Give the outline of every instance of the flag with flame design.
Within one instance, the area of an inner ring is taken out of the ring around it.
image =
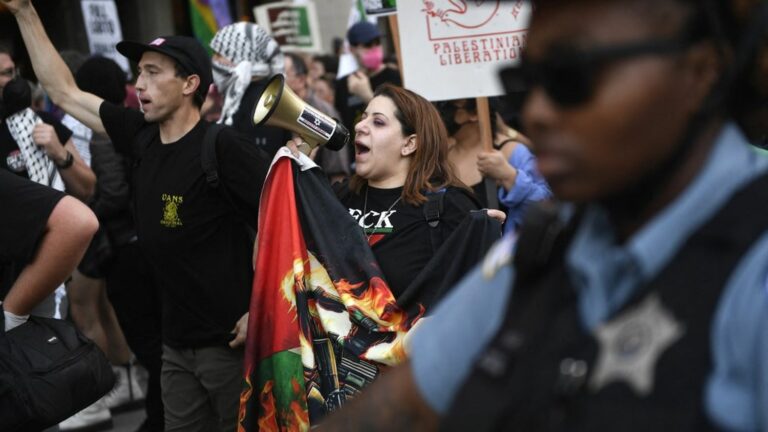
[[[423,306],[417,305],[407,311],[398,306],[378,267],[362,232],[337,199],[318,169],[310,169],[314,164],[303,156],[296,162],[286,149],[280,149],[264,186],[260,206],[255,279],[252,292],[246,349],[244,387],[241,396],[238,431],[306,430],[326,413],[335,409],[375,378],[380,367],[397,364],[405,359],[404,344],[409,331],[423,314]]]

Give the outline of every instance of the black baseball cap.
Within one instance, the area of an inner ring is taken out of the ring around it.
[[[188,73],[198,75],[200,79],[200,85],[197,91],[204,99],[213,80],[211,60],[206,50],[195,38],[183,36],[161,36],[146,44],[130,41],[119,42],[116,46],[117,51],[127,58],[138,63],[145,51],[154,51],[169,56],[178,62]]]

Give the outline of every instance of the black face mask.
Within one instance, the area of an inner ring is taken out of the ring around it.
[[[25,79],[17,77],[5,84],[3,89],[2,100],[3,109],[2,110],[2,114],[3,118],[9,116],[25,109],[31,106],[31,90],[29,85]]]
[[[458,109],[451,101],[442,101],[440,102],[436,102],[435,105],[439,112],[442,120],[446,127],[448,134],[448,136],[452,136],[461,128],[462,124],[455,122],[455,114]]]

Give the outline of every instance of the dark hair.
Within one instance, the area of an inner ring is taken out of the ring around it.
[[[8,55],[11,59],[15,61],[15,54],[12,46],[10,42],[4,40],[0,40],[0,54],[4,54]]]
[[[205,101],[207,95],[208,89],[202,89],[202,79],[201,83],[194,95],[193,102],[198,108],[202,108],[202,106]],[[175,66],[175,76],[180,78],[185,79],[194,74],[188,71],[181,64],[181,63],[174,59],[173,59]]]
[[[335,56],[331,55],[321,55],[313,57],[313,61],[318,61],[322,63],[324,67],[326,74],[332,74],[334,77],[338,71],[339,58]]]
[[[298,76],[308,76],[308,70],[307,65],[302,56],[292,52],[287,52],[283,55],[291,59],[293,65],[294,71]]]
[[[415,134],[417,138],[417,146],[412,159],[402,193],[402,200],[413,205],[419,205],[427,200],[424,195],[424,191],[435,191],[447,186],[466,187],[457,177],[451,164],[448,159],[448,137],[447,132],[438,112],[432,104],[421,96],[409,90],[389,84],[383,84],[375,90],[374,97],[381,96],[389,98],[395,105],[395,116],[400,124],[404,136]],[[350,186],[353,191],[360,193],[362,186],[366,184],[366,180],[355,174],[350,181]]]
[[[126,75],[117,63],[107,57],[95,56],[87,59],[77,71],[75,75],[75,79],[79,88],[87,92],[92,93],[115,105],[122,105],[125,99],[126,95],[125,85],[127,80]]]

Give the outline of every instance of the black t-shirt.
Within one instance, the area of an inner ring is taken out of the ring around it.
[[[399,200],[404,188],[386,189],[369,188],[366,196],[366,185],[359,195],[350,192],[341,200],[369,238],[369,243],[386,280],[396,299],[405,290],[432,257],[432,249],[430,228],[425,219],[423,206],[414,206]],[[455,188],[447,188],[444,197],[444,211],[441,215],[440,222],[443,239],[447,239],[453,231],[477,206],[462,190]]]
[[[354,126],[359,120],[367,105],[358,96],[350,94],[348,88],[348,81],[349,75],[336,82],[335,91],[335,106],[341,117],[342,122],[348,129],[353,136],[354,134]],[[398,85],[403,85],[398,71],[390,68],[386,68],[369,79],[373,92],[382,84],[387,83]]]
[[[5,120],[0,123],[0,169],[4,169],[13,172],[22,177],[29,178],[24,159],[17,144],[11,135]],[[42,121],[53,126],[62,145],[65,145],[72,135],[72,131],[65,126],[49,113],[43,112],[36,112]]]
[[[232,122],[232,127],[236,130],[250,137],[257,145],[262,147],[271,159],[280,147],[284,146],[286,142],[293,137],[290,131],[280,128],[269,126],[256,126],[253,122],[253,112],[256,104],[268,82],[268,79],[263,80],[251,83],[245,92],[242,98],[237,112],[233,115]]]
[[[170,346],[181,348],[220,345],[226,343],[236,322],[248,309],[253,276],[252,265],[252,243],[243,218],[252,226],[256,226],[260,193],[269,165],[267,155],[247,137],[230,128],[225,128],[218,134],[217,145],[218,171],[221,182],[219,188],[225,187],[239,211],[235,209],[222,191],[213,189],[206,181],[200,159],[203,138],[209,124],[203,120],[176,143],[161,144],[158,124],[145,122],[140,112],[104,102],[100,108],[100,116],[107,132],[118,150],[131,156],[135,162],[132,176],[134,212],[139,245],[152,266],[161,293],[163,317],[163,341]]]
[[[40,240],[45,231],[48,219],[55,206],[63,198],[64,194],[51,188],[40,185],[12,174],[5,170],[0,169],[0,202],[4,208],[0,213],[0,298],[4,298],[20,271],[33,256]]]

